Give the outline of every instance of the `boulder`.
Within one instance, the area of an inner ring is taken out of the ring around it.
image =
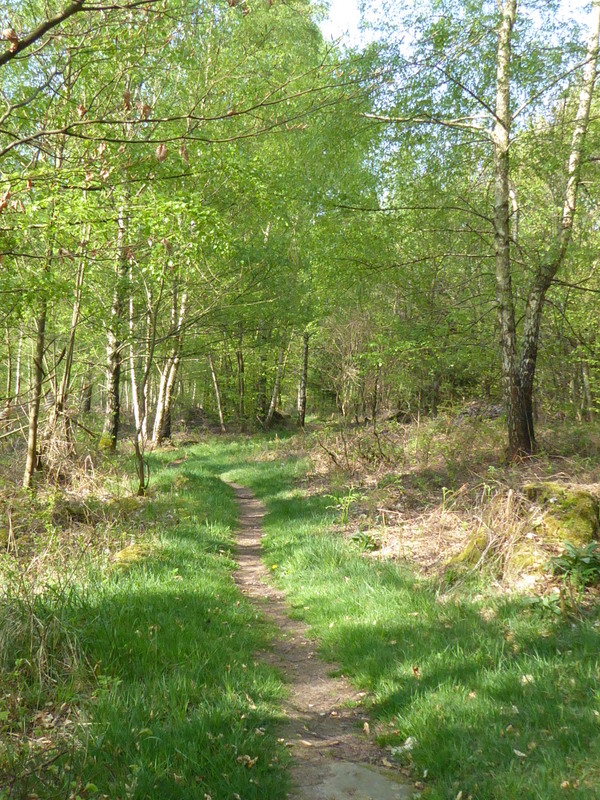
[[[523,490],[528,499],[542,507],[543,513],[535,532],[555,543],[569,542],[578,547],[584,546],[597,538],[600,532],[600,508],[598,498],[583,489],[575,489],[553,482],[537,482],[524,485]]]

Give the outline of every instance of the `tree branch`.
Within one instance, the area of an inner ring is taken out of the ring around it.
[[[46,33],[59,25],[71,16],[84,10],[84,4],[85,0],[76,0],[67,6],[60,12],[53,17],[48,19],[23,38],[17,41],[15,45],[0,55],[0,66],[2,66],[14,58],[37,41]]]
[[[367,113],[361,115],[367,119],[392,124],[412,124],[416,125],[420,124],[437,125],[455,129],[464,130],[484,136],[485,139],[491,140],[491,135],[490,131],[482,126],[466,121],[469,118],[457,119],[443,119],[432,117],[398,117]]]

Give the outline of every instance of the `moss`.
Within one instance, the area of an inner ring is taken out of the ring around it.
[[[554,543],[568,541],[578,546],[587,544],[599,536],[600,528],[599,504],[597,498],[588,492],[578,489],[572,489],[553,482],[531,483],[523,487],[527,497],[541,506],[544,513],[536,532]]]
[[[115,564],[119,566],[128,566],[139,562],[147,558],[152,554],[153,548],[147,544],[131,544],[115,554],[114,559]]]
[[[115,443],[113,439],[110,435],[106,433],[102,433],[98,443],[99,450],[102,452],[113,452],[115,449]]]
[[[530,574],[541,574],[545,572],[548,558],[546,553],[540,551],[534,541],[525,541],[518,545],[510,556],[509,562],[506,566],[506,570],[507,574],[515,575]]]
[[[461,552],[449,559],[447,563],[448,566],[475,566],[481,558],[489,542],[488,537],[486,533],[477,532],[471,535],[466,545]]]
[[[122,497],[116,498],[108,502],[106,506],[106,512],[112,517],[117,519],[124,516],[128,516],[139,510],[140,506],[140,499],[136,497],[133,496],[129,497]]]
[[[173,482],[173,486],[178,489],[182,488],[188,484],[189,480],[185,475],[179,473]]]

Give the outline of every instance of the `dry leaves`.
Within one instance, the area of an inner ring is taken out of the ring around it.
[[[15,31],[11,28],[7,28],[2,31],[1,38],[9,43],[9,51],[12,53],[16,52],[18,48],[19,40],[17,35]]]

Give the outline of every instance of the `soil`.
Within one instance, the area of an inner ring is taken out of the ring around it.
[[[239,508],[239,534],[237,550],[238,569],[235,574],[235,580],[243,592],[278,629],[271,651],[261,657],[281,672],[289,685],[289,695],[284,707],[286,721],[281,734],[291,751],[293,762],[291,777],[294,788],[288,800],[406,800],[415,796],[414,789],[370,737],[368,718],[360,702],[366,695],[356,691],[342,678],[330,677],[335,665],[325,663],[317,657],[315,640],[309,638],[307,626],[302,622],[290,619],[290,608],[283,594],[268,581],[268,573],[261,559],[262,520],[265,514],[265,507],[247,488],[230,483],[235,492]]]

